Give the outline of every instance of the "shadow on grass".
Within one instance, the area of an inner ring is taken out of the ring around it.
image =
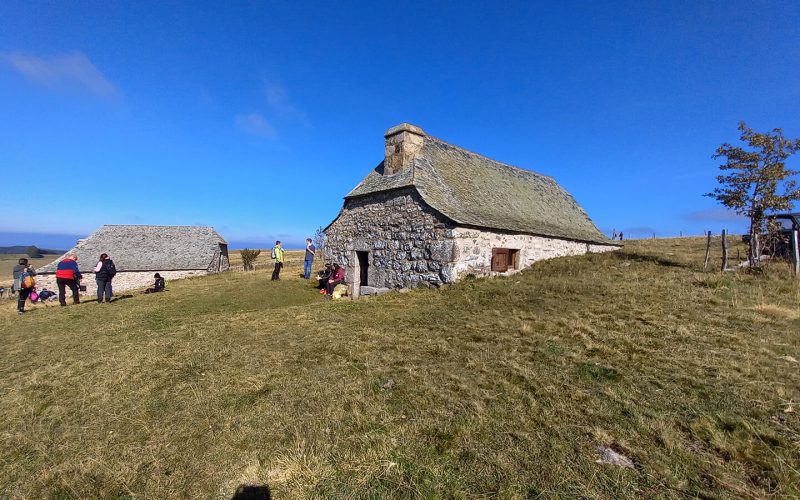
[[[677,262],[655,255],[648,255],[632,252],[614,252],[615,257],[620,260],[655,263],[660,266],[684,268],[689,268],[691,266]]]
[[[271,500],[271,495],[270,490],[267,485],[240,485],[231,498],[231,500]]]

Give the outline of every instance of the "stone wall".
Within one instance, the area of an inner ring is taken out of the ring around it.
[[[596,253],[617,250],[618,246],[592,244],[567,240],[522,234],[512,234],[476,229],[458,227],[448,233],[455,239],[455,259],[454,270],[455,278],[459,279],[469,274],[477,276],[489,276],[499,274],[505,275],[512,274],[528,267],[536,261],[563,256],[580,255],[587,253]],[[501,273],[491,271],[492,248],[518,249],[517,268]]]
[[[112,281],[112,288],[115,295],[120,295],[121,292],[142,288],[151,287],[154,282],[154,271],[145,271],[139,272],[119,271]],[[170,281],[185,278],[210,274],[206,271],[198,270],[193,270],[189,271],[162,271],[158,273],[165,279],[168,288]],[[55,274],[36,275],[36,288],[40,291],[45,288],[58,292]],[[86,292],[81,292],[81,297],[87,297],[96,298],[96,292],[97,288],[94,274],[90,273],[85,273],[81,284],[87,287]],[[71,292],[67,288],[67,300],[71,301]]]
[[[339,216],[326,231],[326,255],[331,262],[336,262],[345,267],[347,283],[351,285],[365,285],[381,288],[410,288],[422,286],[436,286],[453,281],[454,242],[447,235],[454,225],[428,206],[412,187],[389,192],[379,193],[356,199],[347,200]],[[357,251],[369,252],[368,283],[360,283]]]

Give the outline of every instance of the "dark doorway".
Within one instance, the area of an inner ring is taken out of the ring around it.
[[[369,256],[369,252],[365,251],[358,251],[356,252],[358,260],[360,273],[360,282],[359,282],[361,286],[368,286],[368,278]]]

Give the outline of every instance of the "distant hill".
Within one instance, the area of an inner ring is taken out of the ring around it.
[[[38,255],[60,255],[64,253],[62,250],[44,249],[33,246],[27,246],[17,245],[15,246],[8,246],[0,247],[0,254],[27,254],[29,250],[32,247],[38,251]]]

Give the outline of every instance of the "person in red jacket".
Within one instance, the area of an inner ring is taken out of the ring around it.
[[[65,288],[69,287],[72,293],[73,304],[80,304],[78,284],[82,277],[77,264],[77,256],[74,254],[68,254],[63,260],[58,263],[56,273],[56,277],[59,293],[59,301],[61,306],[66,306],[66,301]]]
[[[345,278],[345,269],[340,266],[334,262],[332,270],[331,275],[327,283],[327,294],[332,295],[334,288],[339,284],[344,282]]]

